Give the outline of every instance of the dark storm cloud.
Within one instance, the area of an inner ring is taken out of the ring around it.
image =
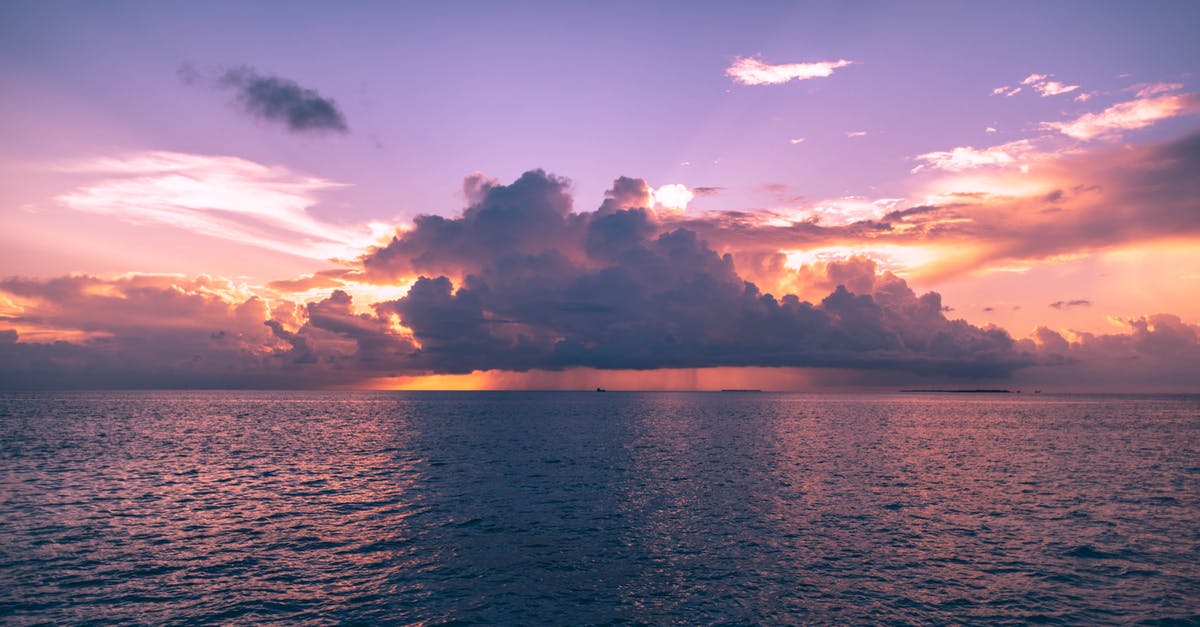
[[[1051,303],[1049,307],[1060,310],[1073,308],[1076,307],[1088,307],[1092,306],[1092,302],[1084,299],[1077,299],[1075,300],[1062,300]]]
[[[324,96],[289,79],[260,73],[250,66],[241,66],[223,71],[214,81],[217,86],[236,91],[238,104],[249,114],[265,121],[285,124],[289,131],[296,133],[330,131],[345,133],[349,128],[344,115],[333,99]],[[184,65],[179,72],[180,77],[188,84],[203,78],[191,65]]]
[[[468,182],[474,201],[459,218],[423,217],[387,245],[362,258],[368,273],[382,279],[423,275],[406,297],[376,307],[397,314],[421,347],[413,359],[433,371],[556,369],[585,366],[608,369],[763,365],[896,369],[962,376],[1002,376],[1029,361],[1003,331],[982,329],[945,318],[937,294],[915,295],[902,280],[888,274],[877,278],[874,265],[864,259],[829,266],[839,284],[872,291],[858,294],[839,286],[818,304],[766,294],[740,276],[730,255],[719,255],[692,230],[661,221],[646,209],[648,187],[638,179],[619,178],[598,212],[571,214],[567,181],[533,170],[510,185]]]

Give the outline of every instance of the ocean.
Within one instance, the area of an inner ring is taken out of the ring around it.
[[[487,392],[61,392],[0,394],[0,622],[8,624],[688,624],[1038,623],[1049,624],[1200,623],[1200,396],[1089,396],[973,394],[870,394]]]

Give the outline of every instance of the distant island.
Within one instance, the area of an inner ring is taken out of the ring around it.
[[[1012,394],[1014,390],[1006,389],[903,389],[899,391],[906,394],[918,393],[933,394]]]

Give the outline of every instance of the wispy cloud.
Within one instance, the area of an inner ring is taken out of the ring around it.
[[[754,57],[736,57],[729,67],[725,70],[725,74],[737,83],[748,85],[782,84],[792,80],[804,80],[831,76],[838,69],[854,64],[856,62],[843,59],[835,61],[825,61],[809,63],[768,64]]]
[[[854,138],[863,137],[867,135],[867,131],[847,131],[845,135],[849,138]]]
[[[955,172],[986,166],[1008,166],[1017,164],[1023,159],[1037,152],[1030,140],[1019,140],[1000,145],[980,149],[969,146],[957,147],[947,151],[936,151],[918,155],[915,159],[925,162],[912,169],[913,173],[929,168]]]
[[[1080,85],[1069,85],[1058,81],[1050,80],[1053,75],[1041,74],[1034,73],[1025,78],[1020,84],[1029,86],[1036,91],[1043,97],[1049,97],[1069,93],[1078,89]]]
[[[1084,299],[1077,299],[1075,300],[1062,300],[1051,303],[1049,307],[1059,310],[1068,309],[1078,307],[1092,307],[1092,301]]]
[[[205,235],[313,259],[352,258],[391,228],[378,224],[348,226],[328,223],[310,215],[308,210],[318,202],[318,194],[344,185],[324,179],[300,174],[279,166],[268,166],[240,158],[157,151],[90,160],[65,166],[65,170],[96,175],[99,179],[55,198],[66,206],[79,211],[112,216],[128,223],[166,225]]]
[[[1155,96],[1161,94],[1175,92],[1180,90],[1184,87],[1182,83],[1166,83],[1161,82],[1157,83],[1144,83],[1135,85],[1137,98],[1145,98]]]
[[[1023,91],[1023,86],[1031,88],[1043,97],[1050,97],[1069,93],[1078,90],[1081,86],[1067,84],[1060,81],[1051,80],[1054,75],[1034,73],[1028,76],[1017,85],[1003,85],[992,90],[992,94],[1008,97],[1015,96]]]
[[[1042,124],[1042,128],[1058,131],[1075,139],[1086,140],[1102,137],[1118,135],[1124,131],[1139,129],[1165,119],[1200,112],[1200,94],[1189,94],[1167,95],[1156,97],[1145,97],[1113,105],[1098,113],[1089,113],[1067,122],[1047,122]]]

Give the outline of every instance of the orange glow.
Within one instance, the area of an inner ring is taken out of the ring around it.
[[[611,391],[719,391],[723,389],[757,389],[765,391],[809,391],[818,388],[809,370],[797,368],[744,367],[715,367],[711,368],[684,368],[649,370],[602,370],[591,368],[574,368],[561,371],[532,370],[528,372],[482,371],[456,375],[431,375],[404,377],[380,377],[352,387],[358,389],[429,391],[468,390],[593,390],[599,387]]]

